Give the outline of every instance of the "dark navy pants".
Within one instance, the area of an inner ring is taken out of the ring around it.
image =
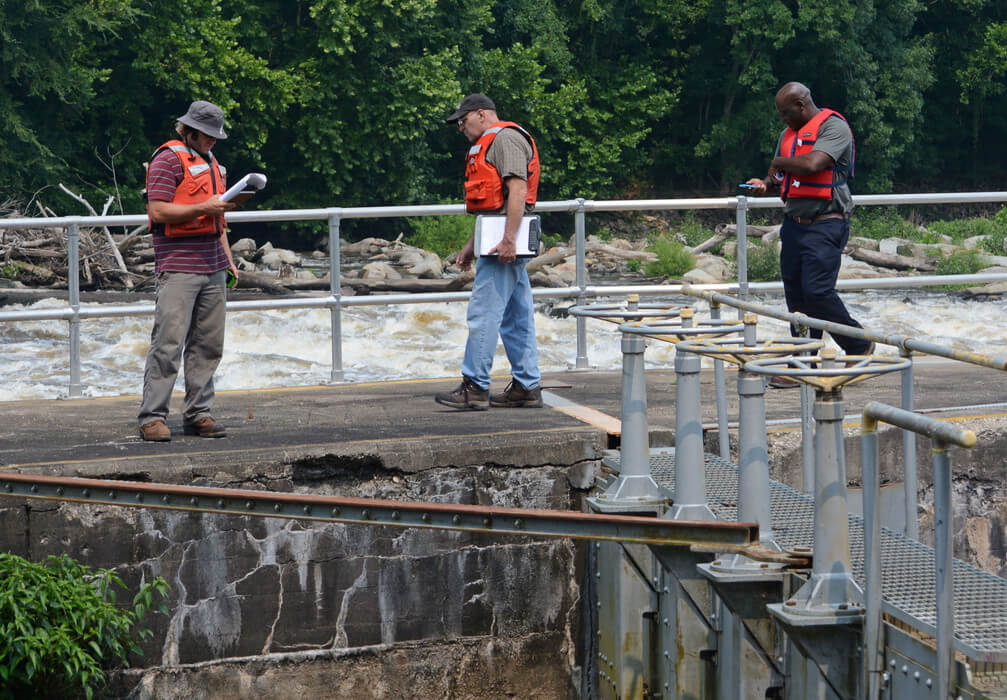
[[[800,312],[814,318],[860,328],[861,324],[851,317],[835,288],[841,262],[841,255],[849,237],[849,220],[840,218],[826,219],[808,224],[801,224],[786,216],[780,232],[781,244],[780,264],[787,306],[789,312]],[[870,342],[842,335],[834,335],[833,339],[849,355],[866,354]],[[812,338],[822,338],[822,330],[810,329]]]

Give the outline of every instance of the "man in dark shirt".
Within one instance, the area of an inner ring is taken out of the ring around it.
[[[852,132],[845,119],[836,111],[819,109],[814,103],[809,89],[801,83],[792,82],[783,86],[776,95],[776,108],[787,128],[781,134],[776,153],[765,179],[753,178],[746,183],[755,186],[755,192],[764,193],[771,187],[779,187],[785,203],[781,240],[780,265],[788,311],[806,313],[812,317],[858,328],[862,327],[848,312],[835,287],[841,263],[841,255],[849,237],[849,220],[853,207],[852,197],[847,182],[852,175],[854,162],[854,144]],[[833,339],[849,355],[871,354],[874,343],[842,335],[834,335]],[[797,386],[797,381],[775,376],[770,383],[778,388]],[[822,338],[822,330],[811,329],[811,337]]]
[[[183,355],[185,394],[183,410],[183,433],[207,437],[224,437],[227,431],[210,415],[214,395],[213,376],[222,355],[225,323],[227,273],[237,274],[228,243],[224,213],[235,208],[235,204],[220,200],[225,189],[226,170],[216,162],[211,150],[218,140],[226,139],[223,111],[209,102],[196,101],[175,124],[179,139],[166,142],[156,151],[148,167],[147,182],[148,214],[154,241],[157,290],[154,325],[144,373],[143,396],[138,418],[142,440],[169,441],[172,435],[166,423],[171,395]]]

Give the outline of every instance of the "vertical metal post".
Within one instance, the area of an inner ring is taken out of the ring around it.
[[[742,300],[748,300],[747,248],[747,199],[744,195],[737,197],[736,224],[737,244],[737,265],[739,288],[739,295]],[[739,309],[739,319],[743,312]]]
[[[878,463],[878,444],[875,421],[865,416],[861,441],[863,480],[863,494],[865,590],[864,657],[867,676],[865,686],[868,690],[867,700],[879,700],[881,675],[884,671],[881,644],[881,563],[880,540],[880,481]]]
[[[953,595],[952,523],[953,519],[951,466],[947,450],[947,443],[935,439],[933,449],[934,511],[937,621],[937,685],[935,698],[947,698],[951,689],[953,666],[953,638],[954,622],[952,601]]]
[[[739,410],[739,434],[738,441],[739,463],[738,500],[738,520],[742,522],[755,522],[759,525],[760,541],[764,544],[771,543],[771,548],[778,549],[773,537],[771,524],[768,449],[766,432],[764,384],[763,377],[746,371],[741,367],[738,378]],[[756,315],[747,312],[744,317],[744,345],[751,347],[756,345]]]
[[[70,378],[68,393],[70,398],[78,398],[82,396],[82,385],[80,379],[80,320],[78,315],[80,306],[79,273],[79,225],[76,221],[69,225],[67,250],[68,280],[68,289],[69,303],[73,313],[69,321],[69,362]]]
[[[586,257],[585,199],[577,198],[578,207],[575,211],[576,282],[576,286],[580,289],[577,305],[582,305],[586,303],[586,297],[585,292],[587,284]],[[589,369],[589,362],[587,352],[586,319],[579,315],[576,319],[576,352],[575,369]]]
[[[905,536],[915,540],[919,540],[918,521],[918,478],[916,440],[916,433],[903,429],[904,473],[905,519]],[[901,406],[904,410],[914,411],[914,372],[913,367],[911,363],[901,374],[902,401]],[[912,352],[908,350],[902,350],[900,354],[904,357],[912,359]]]
[[[701,414],[701,386],[700,381],[701,359],[696,353],[683,352],[681,343],[676,346],[675,364],[676,382],[675,479],[675,501],[668,517],[675,519],[704,520],[717,520],[706,501],[705,470]],[[690,308],[683,308],[680,315],[683,328],[692,327],[694,311]]]
[[[726,389],[726,381],[723,360],[714,359],[714,370],[716,405],[718,420],[718,430],[719,452],[721,458],[726,461],[730,461],[730,442],[728,428]],[[721,317],[721,304],[713,300],[710,304],[711,319],[718,321]]]
[[[329,228],[330,278],[330,294],[336,300],[330,310],[331,344],[331,352],[332,362],[330,376],[330,382],[341,382],[344,378],[342,355],[341,330],[341,281],[340,277],[341,263],[340,228],[340,215],[331,213],[328,219]]]
[[[814,551],[812,575],[792,598],[784,603],[784,615],[815,616],[824,624],[845,624],[859,619],[863,612],[863,591],[853,577],[849,541],[848,507],[843,429],[844,404],[840,389],[829,391],[818,389],[813,413],[817,425],[814,436],[815,458],[814,499]],[[837,366],[835,349],[821,351],[821,367],[828,370]]]
[[[848,526],[847,520],[848,514],[845,471],[845,460],[842,425],[843,415],[843,402],[830,393],[816,400],[815,407],[816,430],[814,439],[815,455],[815,490],[814,547],[813,574],[829,576],[839,573],[848,575],[851,570],[850,562]]]
[[[802,463],[802,478],[801,491],[806,494],[812,494],[814,490],[815,460],[814,449],[814,419],[812,414],[813,396],[813,389],[810,385],[802,383],[800,388],[801,394],[801,421],[802,441],[801,445]],[[810,338],[810,329],[803,326],[800,330],[801,337]]]

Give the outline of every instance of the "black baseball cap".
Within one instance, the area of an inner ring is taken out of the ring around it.
[[[454,113],[446,119],[446,123],[455,123],[466,114],[472,111],[480,109],[487,109],[495,111],[495,104],[489,97],[481,93],[473,93],[462,99]]]

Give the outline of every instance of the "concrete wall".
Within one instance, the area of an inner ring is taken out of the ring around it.
[[[115,568],[131,587],[160,574],[172,585],[171,616],[153,615],[147,619],[155,635],[134,665],[148,671],[123,674],[117,690],[138,697],[291,697],[300,690],[318,689],[321,697],[575,697],[579,686],[579,640],[581,549],[568,540],[539,539],[99,506],[10,501],[0,511],[0,546],[36,561],[63,551],[88,565]],[[592,463],[529,468],[477,467],[431,470],[409,474],[356,464],[351,470],[334,458],[284,467],[258,481],[270,490],[394,499],[579,510],[596,465]],[[244,484],[205,482],[200,485],[250,487]]]

